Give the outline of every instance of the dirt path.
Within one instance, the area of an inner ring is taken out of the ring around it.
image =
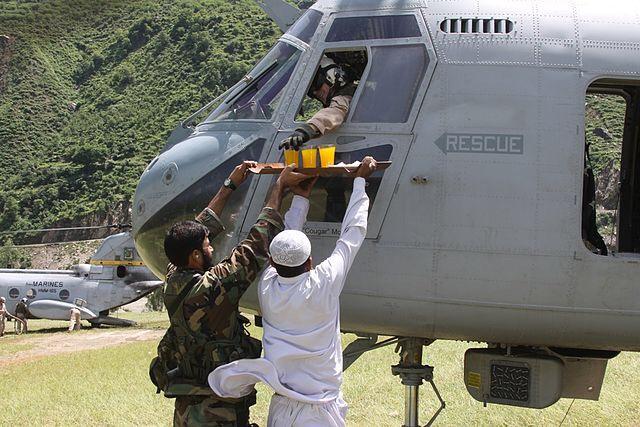
[[[9,355],[0,355],[0,368],[39,359],[58,354],[105,348],[133,342],[159,340],[164,335],[164,330],[146,330],[134,329],[132,330],[120,330],[77,333],[70,334],[65,332],[61,332],[23,339],[15,343],[18,347],[29,346],[28,350],[18,351]]]

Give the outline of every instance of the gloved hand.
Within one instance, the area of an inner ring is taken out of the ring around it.
[[[292,149],[299,150],[300,147],[311,139],[316,137],[319,133],[315,129],[315,128],[308,124],[304,124],[297,128],[296,128],[292,135],[284,139],[279,146],[279,149]]]

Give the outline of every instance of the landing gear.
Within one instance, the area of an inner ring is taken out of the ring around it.
[[[433,367],[422,364],[422,350],[423,346],[429,345],[434,341],[415,338],[401,338],[398,343],[395,351],[400,353],[400,364],[392,366],[392,374],[400,377],[403,385],[405,385],[405,419],[403,427],[418,427],[419,387],[425,381],[431,385],[441,405],[426,425],[431,426],[439,414],[445,407],[445,403],[440,394],[433,380]]]

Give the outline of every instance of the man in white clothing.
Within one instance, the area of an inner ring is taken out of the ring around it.
[[[339,299],[348,271],[366,235],[369,199],[365,191],[365,180],[376,170],[376,161],[370,157],[365,157],[356,173],[351,197],[342,225],[340,237],[332,254],[316,267],[312,269],[311,246],[307,237],[300,231],[305,223],[309,205],[308,199],[299,195],[295,196],[290,209],[285,216],[286,230],[277,235],[270,244],[271,266],[264,273],[260,281],[258,291],[263,319],[264,333],[263,337],[264,357],[259,359],[244,359],[219,367],[209,375],[209,384],[216,394],[223,397],[241,397],[251,392],[255,383],[262,381],[268,383],[275,391],[269,410],[268,426],[344,426],[347,408],[340,391],[342,380],[342,357],[339,312]]]

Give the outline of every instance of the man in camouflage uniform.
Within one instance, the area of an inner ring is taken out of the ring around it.
[[[170,317],[170,328],[158,347],[158,358],[152,362],[151,375],[158,388],[164,390],[166,397],[175,397],[174,426],[237,426],[244,427],[249,425],[249,407],[255,404],[255,392],[240,399],[223,399],[213,394],[206,381],[207,375],[217,367],[237,359],[260,357],[261,342],[250,337],[244,328],[245,319],[240,315],[238,305],[241,297],[268,261],[268,248],[271,241],[284,227],[279,210],[284,190],[309,177],[292,172],[292,168],[286,168],[276,182],[264,207],[247,238],[231,251],[230,256],[213,266],[211,240],[224,229],[219,217],[227,200],[237,186],[243,183],[253,162],[245,162],[235,168],[223,186],[205,209],[196,217],[196,221],[187,221],[175,224],[167,234],[164,244],[166,254],[170,261],[164,291],[164,302]]]

